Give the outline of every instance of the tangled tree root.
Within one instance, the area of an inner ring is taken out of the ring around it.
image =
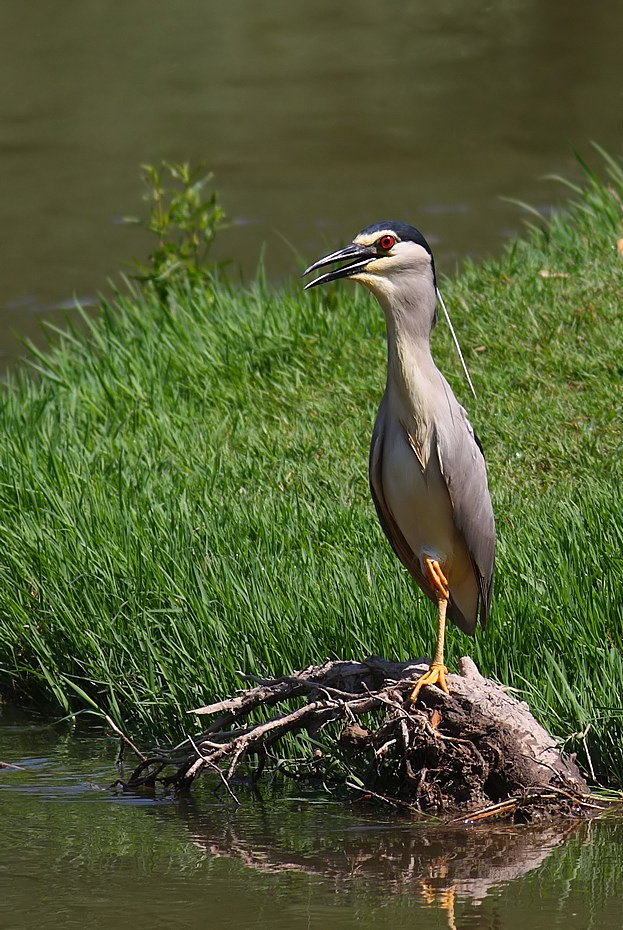
[[[272,680],[263,680],[237,696],[197,709],[191,713],[218,716],[201,736],[189,740],[193,750],[180,758],[158,753],[143,759],[123,788],[135,789],[160,782],[181,791],[187,790],[200,773],[215,772],[233,796],[231,783],[243,760],[257,760],[251,781],[259,779],[267,757],[274,755],[275,747],[286,734],[304,731],[314,737],[329,724],[341,724],[334,746],[352,774],[345,782],[361,796],[413,811],[470,820],[502,816],[528,820],[545,816],[548,811],[576,813],[591,807],[587,787],[573,759],[563,756],[552,737],[533,718],[526,703],[514,699],[500,686],[481,676],[471,658],[460,659],[460,675],[449,675],[450,696],[434,687],[424,687],[415,706],[408,701],[414,681],[426,667],[422,662],[394,663],[373,656],[360,663],[351,661],[331,662]],[[309,761],[308,771],[318,774],[326,758],[318,750]],[[260,722],[249,722],[254,710],[272,708],[272,714]]]

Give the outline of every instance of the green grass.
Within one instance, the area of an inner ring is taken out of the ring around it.
[[[239,687],[236,670],[275,675],[331,656],[361,658],[372,652],[398,659],[431,653],[434,635],[433,608],[409,580],[382,536],[367,489],[367,452],[375,412],[384,384],[384,325],[379,307],[363,291],[347,286],[303,294],[299,282],[282,291],[269,290],[260,276],[247,291],[207,277],[204,288],[173,288],[163,303],[145,289],[119,295],[78,330],[55,335],[56,344],[11,377],[0,410],[0,685],[8,698],[52,702],[66,712],[92,701],[132,728],[175,739],[192,723],[185,711]],[[606,158],[607,183],[590,174],[565,213],[527,232],[501,259],[470,266],[443,286],[480,397],[470,400],[446,327],[440,322],[435,339],[436,358],[467,406],[486,449],[499,538],[495,604],[489,628],[474,641],[453,629],[448,636],[448,661],[470,652],[483,672],[522,691],[543,723],[583,755],[587,747],[597,778],[612,785],[623,785],[623,496],[622,485],[623,259],[615,247],[623,232],[623,171]]]

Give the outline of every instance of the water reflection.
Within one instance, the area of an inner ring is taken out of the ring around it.
[[[400,819],[379,820],[369,813],[307,798],[293,800],[273,798],[269,803],[253,803],[228,816],[191,801],[178,809],[193,842],[210,859],[233,859],[265,877],[296,873],[316,878],[333,889],[336,896],[363,896],[373,906],[396,906],[400,899],[420,906],[419,926],[429,926],[421,914],[436,915],[449,930],[490,930],[563,927],[583,929],[619,928],[618,899],[623,887],[623,821],[620,814],[598,820],[524,826],[494,825],[456,828],[408,823]]]
[[[4,830],[0,853],[0,921],[3,926],[49,928],[168,927],[184,914],[185,927],[270,930],[345,930],[366,925],[383,930],[432,930],[441,926],[458,930],[546,930],[619,929],[623,886],[623,820],[614,818],[558,826],[454,829],[417,824],[309,795],[293,798],[268,789],[263,801],[247,796],[239,809],[201,783],[186,802],[120,796],[106,789],[115,778],[116,740],[103,739],[99,731],[12,717],[0,708],[0,759],[21,768],[0,769],[0,816]]]
[[[300,803],[289,801],[276,802],[271,806],[257,805],[225,819],[210,813],[187,810],[187,823],[192,842],[209,856],[234,858],[263,873],[300,872],[328,879],[339,889],[349,882],[364,882],[368,888],[376,887],[381,893],[414,895],[426,904],[451,911],[457,899],[477,904],[483,901],[492,889],[509,883],[540,867],[556,848],[573,836],[580,842],[585,842],[589,834],[589,823],[576,821],[555,825],[519,827],[495,826],[454,829],[438,825],[425,827],[399,821],[391,822],[376,821],[368,815],[361,821],[353,823],[354,814],[338,813],[336,806],[324,805],[309,799]]]

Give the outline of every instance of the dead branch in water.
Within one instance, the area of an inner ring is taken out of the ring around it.
[[[414,681],[427,668],[424,662],[394,663],[372,656],[361,663],[352,661],[330,662],[275,679],[241,677],[256,684],[240,694],[191,711],[198,716],[218,715],[206,730],[192,740],[192,751],[176,758],[161,753],[143,758],[124,787],[132,789],[160,782],[181,791],[187,790],[200,773],[215,772],[231,791],[231,784],[243,761],[259,760],[251,781],[259,779],[266,759],[286,735],[303,731],[313,737],[330,724],[340,724],[334,753],[346,760],[350,783],[361,784],[361,793],[413,811],[455,815],[477,810],[516,814],[528,798],[556,799],[558,806],[580,812],[588,788],[573,760],[563,755],[552,738],[534,719],[525,703],[515,699],[499,685],[482,677],[469,657],[460,660],[460,675],[449,675],[450,696],[432,686],[423,689],[415,706],[408,701]],[[325,757],[317,750],[309,759],[309,771],[321,772]],[[270,708],[269,718],[253,722],[253,714]]]

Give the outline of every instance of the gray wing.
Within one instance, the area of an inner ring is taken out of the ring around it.
[[[371,442],[369,464],[369,477],[371,494],[376,508],[378,518],[382,528],[395,553],[422,590],[432,601],[436,601],[436,595],[426,576],[422,572],[419,559],[412,550],[393,517],[386,503],[383,488],[382,475],[383,443],[386,401],[383,397],[377,416]]]
[[[452,503],[455,526],[465,541],[473,566],[480,594],[478,613],[483,629],[486,625],[491,602],[495,557],[495,529],[494,518],[488,486],[486,466],[482,448],[467,417],[466,413],[450,393],[451,416],[444,419],[444,429],[437,431],[436,440],[439,463]]]

